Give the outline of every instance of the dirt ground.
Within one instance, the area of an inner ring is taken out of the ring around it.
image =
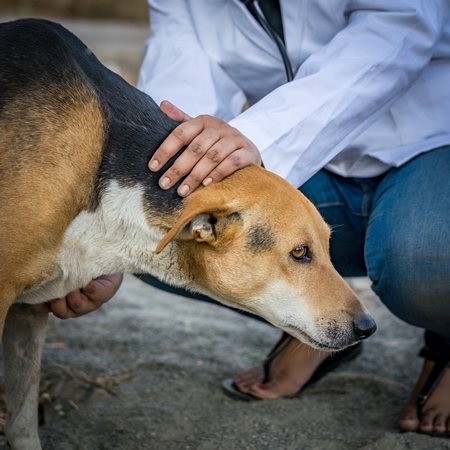
[[[422,332],[402,323],[386,310],[370,289],[367,279],[348,280],[378,321],[379,330],[367,342],[362,355],[323,379],[299,398],[245,403],[230,399],[221,392],[220,381],[262,360],[280,334],[270,326],[244,317],[225,308],[186,299],[156,290],[130,274],[115,298],[97,312],[80,319],[65,321],[51,318],[42,364],[41,413],[44,424],[39,428],[43,446],[47,450],[172,450],[185,449],[208,450],[261,449],[350,450],[450,450],[450,441],[412,433],[399,433],[396,422],[420,369],[421,361],[416,355],[422,343]],[[64,21],[65,25],[83,39],[102,60],[133,82],[142,56],[142,44],[148,33],[145,25]],[[4,437],[0,435],[0,448],[6,447]]]
[[[420,360],[415,356],[421,344],[421,332],[400,322],[388,312],[370,290],[366,279],[349,280],[378,322],[379,330],[366,344],[362,355],[326,377],[299,398],[245,403],[225,397],[220,388],[221,380],[262,360],[268,350],[278,338],[278,332],[270,326],[244,317],[225,308],[186,299],[157,290],[130,275],[115,298],[99,311],[81,319],[63,321],[51,318],[43,360],[42,411],[48,423],[39,428],[45,450],[173,449],[224,450],[232,449],[381,450],[450,450],[450,441],[411,433],[401,434],[397,428],[397,419],[420,368]]]

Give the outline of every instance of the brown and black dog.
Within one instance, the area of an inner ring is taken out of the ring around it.
[[[242,169],[219,183],[197,191],[185,199],[178,197],[175,187],[168,191],[159,190],[157,181],[162,172],[153,174],[146,168],[152,154],[177,124],[163,114],[152,100],[101,65],[88,48],[60,25],[43,20],[21,20],[0,25],[0,325],[3,330],[7,411],[6,435],[11,446],[19,450],[40,449],[37,428],[37,406],[41,349],[44,339],[46,320],[45,315],[31,313],[29,305],[60,297],[87,284],[93,277],[118,272],[149,273],[171,284],[204,293],[228,305],[260,315],[273,324],[315,348],[333,351],[345,348],[372,334],[375,324],[363,305],[331,265],[328,253],[330,230],[311,203],[293,187],[277,176],[257,166]]]

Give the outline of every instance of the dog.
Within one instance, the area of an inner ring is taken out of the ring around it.
[[[60,297],[87,284],[94,277],[118,272],[149,273],[170,284],[205,294],[229,306],[256,314],[309,345],[329,352],[343,349],[371,335],[375,329],[375,323],[364,306],[331,265],[329,253],[330,230],[313,205],[296,189],[279,177],[256,165],[239,170],[219,183],[198,189],[187,198],[178,197],[175,188],[163,192],[158,186],[158,179],[167,166],[158,173],[148,171],[148,161],[162,142],[178,124],[163,114],[153,100],[104,67],[80,40],[57,23],[34,18],[0,24],[0,327],[3,331],[6,402],[7,406],[6,435],[11,446],[18,450],[40,449],[37,425],[37,410],[41,349],[45,340],[46,315],[32,312],[30,305]]]

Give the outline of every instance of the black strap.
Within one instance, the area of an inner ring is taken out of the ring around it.
[[[279,50],[284,64],[288,82],[293,80],[294,74],[291,64],[284,45],[284,35],[283,31],[280,6],[279,1],[265,0],[266,6],[270,2],[279,4],[277,8],[272,5],[271,10],[273,14],[269,14],[270,20],[278,28],[278,32],[269,22],[269,18],[260,13],[255,3],[261,8],[260,1],[252,0],[241,0],[255,19],[268,34],[269,34],[276,44]],[[281,25],[281,31],[279,30]]]
[[[258,3],[267,21],[284,43],[285,44],[283,25],[281,14],[280,4],[279,0],[258,0]]]
[[[425,348],[420,351],[419,356],[423,357],[428,360],[435,362],[434,366],[424,386],[419,394],[417,402],[418,411],[419,419],[422,415],[422,410],[426,402],[436,387],[443,375],[447,368],[450,367],[450,355],[440,354]]]

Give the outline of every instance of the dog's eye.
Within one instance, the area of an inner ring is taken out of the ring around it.
[[[298,261],[305,260],[307,256],[308,252],[308,247],[306,246],[297,246],[299,247],[295,247],[290,253],[294,260]]]

